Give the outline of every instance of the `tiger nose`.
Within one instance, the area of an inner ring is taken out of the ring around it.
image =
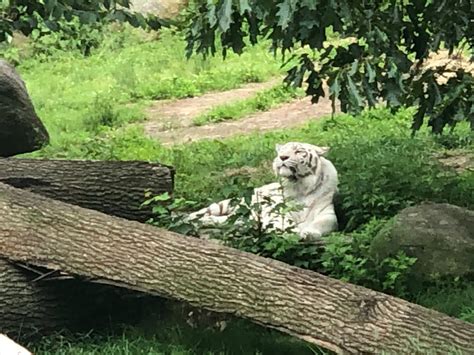
[[[290,157],[288,156],[281,156],[279,157],[281,161],[284,161],[288,159]]]

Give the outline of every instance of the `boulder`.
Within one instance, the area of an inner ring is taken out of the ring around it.
[[[6,157],[37,150],[49,142],[49,136],[44,126],[35,111],[24,83],[14,68],[4,61],[0,59],[0,157]]]
[[[402,250],[409,256],[418,258],[416,262],[410,271],[410,286],[420,286],[425,281],[432,281],[440,277],[469,277],[474,275],[474,211],[448,204],[426,203],[404,209],[372,240],[371,251],[377,260],[381,260]]]

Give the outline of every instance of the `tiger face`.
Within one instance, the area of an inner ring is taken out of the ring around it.
[[[305,143],[295,142],[290,142],[282,145],[277,144],[276,149],[277,155],[273,162],[273,168],[276,175],[293,181],[315,174],[319,163],[320,157],[327,153],[330,149],[327,147],[320,147]]]

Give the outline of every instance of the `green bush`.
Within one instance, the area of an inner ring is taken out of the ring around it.
[[[342,206],[349,220],[346,229],[352,230],[366,223],[370,218],[375,217],[383,218],[395,215],[401,209],[424,200],[447,201],[454,184],[460,179],[454,174],[443,172],[439,165],[432,156],[426,140],[417,138],[380,137],[376,139],[359,136],[334,147],[330,155],[331,159],[338,168],[340,175],[340,192],[343,199]],[[462,204],[471,203],[468,201],[450,201]]]
[[[33,54],[45,60],[49,57],[56,54],[57,51],[63,51],[76,52],[84,56],[90,55],[92,50],[100,46],[104,39],[104,35],[105,25],[99,22],[89,25],[81,24],[78,17],[72,17],[70,21],[65,20],[59,21],[59,31],[53,31],[43,23],[40,23],[37,28],[32,31],[31,35]]]

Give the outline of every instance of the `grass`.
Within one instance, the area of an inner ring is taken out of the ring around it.
[[[109,355],[125,355],[146,354],[150,355],[167,354],[183,355],[204,354],[277,354],[285,355],[298,354],[304,355],[329,354],[319,350],[315,347],[304,343],[288,336],[242,321],[231,322],[228,328],[221,332],[217,330],[193,328],[183,323],[147,325],[147,332],[140,328],[129,328],[120,333],[110,333],[54,335],[32,344],[30,349],[39,355],[93,355],[98,354]]]
[[[431,287],[420,294],[416,297],[416,303],[420,304],[426,307],[434,309],[454,317],[457,317],[467,322],[474,323],[474,284],[470,283],[448,282]]]
[[[51,145],[48,152],[60,156],[72,146],[87,143],[103,126],[114,125],[118,126],[145,119],[143,109],[153,100],[197,96],[206,92],[231,89],[249,82],[261,82],[281,74],[280,62],[267,49],[266,44],[249,48],[241,56],[229,54],[225,61],[220,55],[206,60],[197,56],[187,60],[185,56],[185,43],[183,38],[169,30],[160,31],[159,40],[151,38],[140,31],[125,27],[121,32],[111,32],[106,35],[107,41],[86,58],[75,52],[59,52],[45,59],[30,58],[22,61],[17,68],[25,81],[38,114],[43,120],[51,136]]]
[[[259,111],[266,111],[280,104],[288,102],[296,98],[304,96],[304,91],[301,89],[297,89],[281,84],[269,89],[257,93],[254,97],[227,104],[219,105],[205,113],[194,118],[193,123],[198,126],[230,120],[237,120]]]

